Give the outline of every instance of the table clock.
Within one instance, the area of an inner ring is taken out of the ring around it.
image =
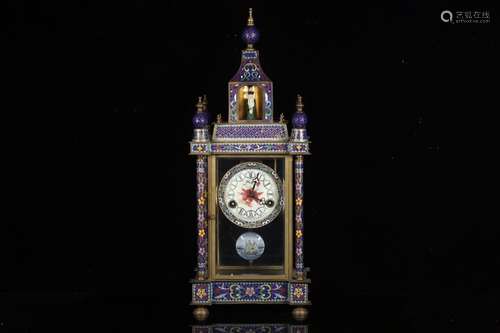
[[[250,10],[247,25],[242,35],[247,47],[242,51],[240,68],[228,83],[228,112],[226,122],[219,113],[215,121],[211,124],[206,97],[199,97],[193,120],[194,132],[190,147],[190,154],[196,156],[197,264],[195,277],[191,280],[193,313],[197,319],[203,320],[208,317],[208,306],[220,304],[287,304],[292,306],[294,318],[303,319],[307,316],[307,307],[310,303],[309,292],[310,281],[307,277],[308,268],[304,267],[304,215],[304,195],[303,190],[304,156],[309,154],[309,139],[306,129],[307,121],[302,98],[298,94],[290,135],[283,114],[276,120],[274,114],[273,83],[264,72],[259,61],[259,52],[253,47],[260,37]]]

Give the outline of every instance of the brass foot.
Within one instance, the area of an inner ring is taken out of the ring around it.
[[[193,315],[196,320],[199,321],[204,321],[208,318],[209,314],[209,310],[205,307],[196,307],[193,311]]]
[[[293,309],[292,314],[295,320],[300,321],[304,321],[306,318],[307,320],[308,313],[308,309],[304,307],[297,307]]]

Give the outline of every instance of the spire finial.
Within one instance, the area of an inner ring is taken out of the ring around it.
[[[302,96],[299,94],[297,94],[296,111],[293,116],[292,119],[293,128],[300,129],[306,129],[305,128],[307,124],[307,117],[303,110],[304,105],[302,101]]]
[[[249,18],[248,16],[247,26],[254,26],[253,13],[253,9],[251,8],[249,8]]]
[[[203,106],[203,111],[207,111],[208,102],[207,99],[207,95],[205,94],[204,93],[202,102]]]
[[[302,100],[302,96],[299,94],[297,94],[297,99],[296,108],[297,112],[303,112],[303,108],[304,106]]]
[[[199,129],[206,128],[209,124],[209,114],[206,112],[205,107],[203,100],[203,97],[199,96],[196,104],[196,108],[197,110],[192,119],[192,122],[195,129]]]
[[[198,112],[203,112],[204,110],[204,106],[203,101],[201,96],[199,96],[198,99],[198,101],[196,105],[197,111]]]

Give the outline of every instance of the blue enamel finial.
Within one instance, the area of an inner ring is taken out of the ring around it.
[[[243,30],[242,36],[243,40],[247,43],[247,49],[253,49],[253,45],[259,40],[259,32],[254,25],[253,15],[252,10],[252,8],[249,8],[249,15],[247,23],[247,27]]]
[[[205,128],[209,123],[209,116],[207,112],[206,111],[206,98],[205,100],[205,104],[202,99],[201,95],[198,99],[198,103],[196,104],[197,110],[195,114],[192,119],[193,126],[198,129]]]
[[[297,96],[296,111],[293,115],[292,118],[292,122],[293,128],[297,128],[302,129],[306,127],[307,123],[307,115],[303,112],[303,108],[304,106],[302,102],[302,96],[298,95]]]

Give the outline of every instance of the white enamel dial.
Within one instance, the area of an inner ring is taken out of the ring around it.
[[[283,204],[282,187],[281,180],[274,170],[264,164],[256,162],[245,162],[234,167],[225,174],[220,183],[218,197],[219,204],[224,215],[231,221],[237,225],[247,228],[257,228],[268,224],[278,216],[282,209]]]

